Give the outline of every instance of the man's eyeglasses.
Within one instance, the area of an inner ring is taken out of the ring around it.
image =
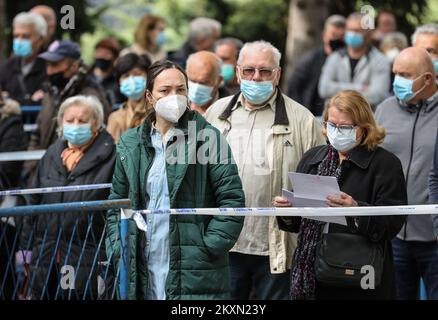
[[[261,77],[266,78],[268,78],[272,76],[274,71],[278,69],[276,68],[271,68],[273,69],[267,68],[261,68],[243,67],[239,67],[243,76],[246,77],[250,77],[254,76],[255,72],[258,71]]]
[[[324,126],[327,130],[334,131],[337,129],[338,129],[341,134],[343,134],[347,135],[352,133],[358,126],[356,125],[338,125],[328,121],[324,121],[326,122],[323,122]]]

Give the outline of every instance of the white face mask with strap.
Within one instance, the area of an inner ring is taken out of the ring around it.
[[[154,108],[158,116],[172,123],[177,123],[181,117],[188,108],[188,101],[186,96],[180,95],[171,95],[158,99],[155,104]]]

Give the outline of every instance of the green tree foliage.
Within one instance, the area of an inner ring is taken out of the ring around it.
[[[289,0],[260,0],[256,1],[246,0],[240,0],[238,1],[226,1],[230,6],[232,14],[228,18],[225,23],[224,34],[228,35],[232,35],[244,41],[252,41],[262,39],[269,41],[281,51],[284,51],[287,34],[288,12]]]
[[[91,17],[87,16],[86,9],[88,5],[87,0],[28,0],[10,1],[6,1],[7,22],[6,26],[11,26],[14,17],[18,12],[27,11],[36,5],[47,5],[53,8],[56,12],[58,23],[57,34],[57,38],[61,38],[65,33],[73,40],[78,41],[83,33],[93,31],[94,27],[94,21],[98,18],[97,16]],[[74,7],[75,11],[75,30],[62,30],[59,26],[59,22],[61,18],[60,9],[65,5],[70,5]],[[6,31],[6,36],[10,37],[11,29]]]
[[[348,16],[351,12],[358,11],[365,5],[371,5],[377,10],[376,15],[379,10],[387,10],[393,12],[396,18],[399,31],[400,31],[409,36],[414,32],[416,26],[421,25],[424,21],[428,7],[428,3],[436,1],[436,0],[427,1],[429,0],[402,1],[398,0],[370,0],[366,1],[360,0],[351,1],[345,0],[331,0],[330,10],[331,14],[341,14]]]
[[[26,0],[12,1],[6,0],[7,17],[6,26],[8,27],[3,34],[6,43],[10,44],[11,24],[13,18],[18,12],[26,10],[37,4],[45,4],[54,8],[60,21],[60,8],[67,4],[74,6],[76,15],[76,30],[63,30],[58,28],[56,37],[60,38],[66,35],[74,40],[78,41],[82,37],[90,46],[103,36],[114,36],[128,44],[132,42],[134,29],[143,14],[150,12],[163,16],[167,22],[167,33],[169,41],[166,47],[170,50],[174,50],[180,47],[187,38],[188,24],[195,17],[203,16],[215,18],[223,24],[223,35],[232,36],[248,41],[263,39],[271,42],[284,52],[287,35],[288,11],[290,0],[145,0],[109,0],[105,1],[89,0]],[[376,10],[387,9],[393,11],[397,19],[399,30],[403,32],[408,36],[414,31],[415,27],[427,20],[428,4],[437,0],[418,0],[412,1],[390,0],[330,0],[330,14],[336,13],[346,15],[354,11],[359,11],[364,4],[371,4]],[[92,2],[99,5],[91,6]]]

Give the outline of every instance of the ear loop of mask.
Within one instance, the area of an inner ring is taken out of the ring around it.
[[[417,90],[414,94],[409,100],[412,100],[413,99],[419,94],[426,88],[427,84],[425,83],[421,89]],[[423,76],[428,74],[428,72],[426,72],[424,73],[415,79],[414,78],[413,83],[419,79]]]

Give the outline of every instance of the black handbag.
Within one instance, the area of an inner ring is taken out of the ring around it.
[[[361,280],[367,273],[361,273],[362,267],[371,265],[374,269],[374,283],[375,287],[379,286],[382,278],[385,253],[384,247],[379,243],[373,242],[365,236],[359,234],[345,233],[323,233],[321,241],[317,244],[315,263],[315,274],[317,281],[330,286],[349,288],[361,288]]]

